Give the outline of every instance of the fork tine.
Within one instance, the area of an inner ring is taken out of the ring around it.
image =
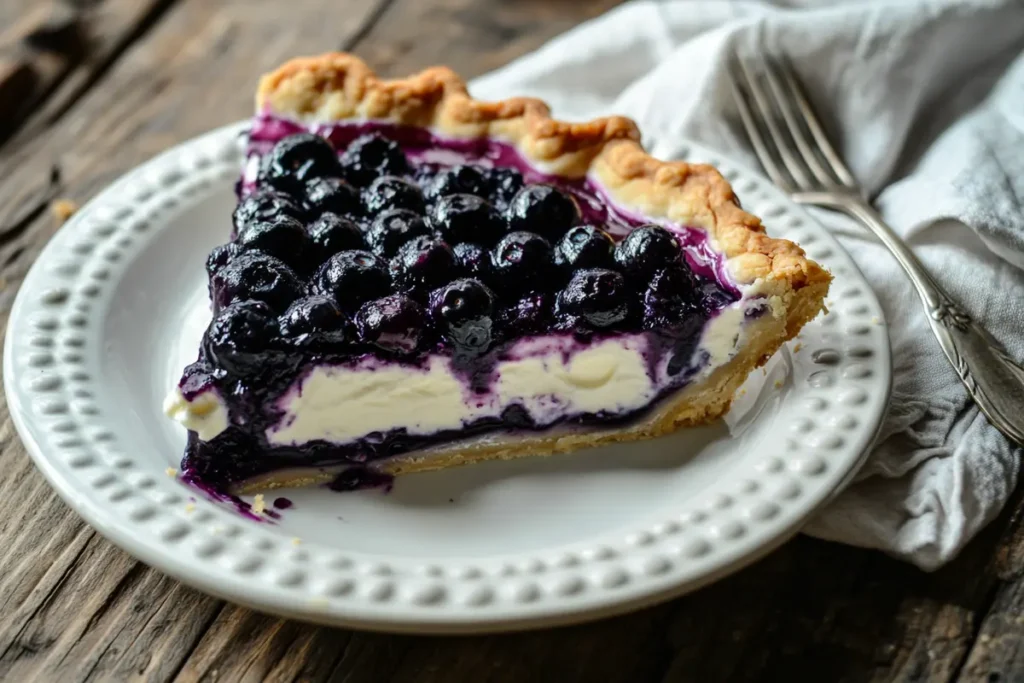
[[[803,91],[796,79],[790,66],[786,60],[780,60],[782,74],[792,98],[796,103],[810,132],[822,154],[841,183],[849,189],[857,189],[856,181],[840,157],[835,151]]]
[[[751,110],[737,83],[737,77],[735,72],[729,80],[734,98],[736,102],[742,123],[753,146],[756,155],[774,184],[788,191],[794,189],[791,181],[786,175],[774,158],[760,130],[756,124]]]
[[[802,157],[807,166],[819,182],[829,187],[834,187],[840,182],[821,162],[808,140],[806,134],[800,124],[799,119],[803,117],[795,108],[794,99],[784,88],[777,74],[779,69],[772,59],[765,59],[765,74],[778,108],[782,113],[786,126]]]
[[[806,171],[795,154],[791,151],[782,131],[777,124],[776,115],[771,106],[771,100],[755,76],[742,58],[737,60],[744,76],[744,80],[770,136],[774,142],[782,161],[799,188],[807,188],[811,185],[811,181]]]

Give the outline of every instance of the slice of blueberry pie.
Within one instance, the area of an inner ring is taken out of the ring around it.
[[[346,489],[392,474],[502,458],[552,454],[616,441],[650,438],[721,417],[742,380],[821,311],[831,277],[791,242],[767,237],[758,218],[742,210],[726,180],[710,166],[656,160],[643,152],[635,123],[619,116],[574,125],[555,120],[537,99],[476,102],[453,71],[436,67],[404,80],[381,81],[353,55],[329,54],[289,62],[261,80],[230,242],[212,251],[207,262],[213,317],[198,354],[167,401],[166,411],[190,430],[183,468],[189,478],[223,490],[325,482]]]

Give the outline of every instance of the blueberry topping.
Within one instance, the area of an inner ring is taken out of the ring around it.
[[[477,279],[461,279],[453,282],[431,294],[431,314],[435,323],[458,349],[474,353],[482,353],[490,345],[492,337],[492,320],[495,298],[493,292]]]
[[[279,328],[282,336],[299,347],[327,347],[345,342],[347,320],[335,301],[330,296],[314,295],[300,299],[293,303],[279,319]]]
[[[455,244],[453,250],[459,270],[466,276],[486,280],[490,271],[490,257],[489,252],[476,243],[464,243]]]
[[[346,182],[338,178],[321,178],[310,181],[305,187],[304,204],[310,216],[315,218],[326,212],[342,215],[359,213],[361,207],[358,191]]]
[[[305,214],[304,210],[293,200],[289,196],[266,186],[254,192],[241,201],[233,212],[233,223],[237,231],[242,229],[252,221],[274,218],[281,215],[285,215],[302,220]]]
[[[383,175],[403,176],[409,174],[410,168],[404,153],[396,142],[387,139],[375,132],[358,138],[350,144],[340,159],[346,178],[360,186],[367,186],[376,178]]]
[[[496,167],[484,171],[484,178],[488,193],[494,203],[503,207],[508,205],[525,184],[520,172],[512,168]]]
[[[366,240],[374,252],[389,257],[395,254],[399,247],[414,237],[425,235],[430,235],[430,230],[422,217],[411,211],[403,209],[394,209],[384,212],[375,218],[366,236]]]
[[[208,276],[212,278],[219,271],[231,262],[231,261],[240,251],[239,247],[236,243],[233,242],[215,247],[208,256],[206,263],[206,269]]]
[[[615,253],[615,261],[626,272],[635,276],[650,276],[658,270],[681,263],[681,247],[673,234],[660,226],[646,225],[633,230],[617,245]]]
[[[424,291],[437,287],[451,280],[455,271],[455,257],[453,251],[444,241],[428,236],[421,235],[407,242],[400,247],[397,254],[391,261],[391,269],[395,285],[407,290]]]
[[[519,231],[510,233],[500,240],[491,252],[493,272],[492,280],[496,286],[505,291],[515,292],[548,288],[552,262],[551,244],[539,235],[529,232]]]
[[[552,307],[552,295],[545,293],[534,292],[516,301],[501,311],[500,318],[502,327],[514,338],[541,333],[551,328]]]
[[[233,303],[221,310],[214,319],[206,333],[205,344],[207,356],[213,360],[220,366],[235,374],[242,375],[251,374],[260,368],[266,349],[276,340],[277,328],[272,312],[264,303],[253,301]]]
[[[258,250],[275,257],[294,268],[301,265],[306,251],[307,235],[303,226],[298,220],[281,214],[273,218],[252,222],[241,231],[236,241],[241,250]]]
[[[416,350],[422,339],[425,319],[422,308],[413,300],[404,294],[394,294],[364,304],[356,315],[355,321],[361,339],[384,350],[404,354],[411,353]]]
[[[560,314],[579,317],[594,327],[610,327],[624,320],[628,313],[629,293],[625,279],[620,273],[606,269],[594,268],[577,271],[568,284],[559,294],[556,305]]]
[[[360,250],[350,250],[340,252],[331,257],[322,265],[313,278],[312,289],[314,293],[333,297],[341,306],[354,308],[365,302],[386,294],[390,288],[390,278],[384,262],[372,253]]]
[[[514,197],[509,205],[506,213],[509,229],[513,231],[527,230],[539,233],[551,241],[559,240],[565,232],[580,220],[580,210],[574,198],[547,184],[526,185]]]
[[[646,329],[660,329],[677,327],[694,314],[696,310],[694,302],[698,295],[694,278],[688,269],[680,264],[669,268],[656,271],[643,295],[643,324]]]
[[[362,232],[352,220],[332,213],[324,213],[308,227],[311,242],[318,255],[318,264],[337,253],[342,251],[364,249],[366,246]]]
[[[609,268],[614,266],[614,254],[615,244],[613,238],[608,233],[593,225],[582,225],[571,228],[562,238],[556,247],[555,256],[555,262],[571,270],[582,268]]]
[[[362,200],[366,213],[372,216],[389,209],[405,209],[418,213],[422,213],[425,207],[422,193],[418,187],[412,183],[401,178],[393,176],[382,176],[375,179],[362,193]]]
[[[281,260],[257,250],[241,252],[227,265],[214,276],[211,283],[211,289],[215,305],[222,308],[234,302],[254,300],[264,302],[274,311],[283,310],[300,294],[301,286],[293,271]]]
[[[458,165],[439,172],[427,186],[425,193],[429,201],[436,201],[442,197],[453,194],[461,194],[482,195],[486,190],[486,184],[483,174],[478,167],[467,165]]]
[[[430,215],[430,223],[449,243],[470,242],[491,246],[500,239],[504,231],[504,226],[499,216],[485,199],[470,194],[453,194],[442,197],[432,208]]]
[[[299,133],[281,139],[264,158],[259,176],[260,180],[280,189],[294,193],[308,181],[317,178],[328,178],[338,176],[340,172],[336,152],[329,142],[320,136],[310,133]]]

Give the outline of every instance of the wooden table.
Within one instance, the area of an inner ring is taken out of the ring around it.
[[[875,553],[798,537],[762,562],[699,593],[631,615],[577,627],[505,636],[438,638],[379,635],[316,627],[263,615],[199,594],[132,559],[95,533],[61,502],[31,465],[2,403],[0,491],[0,681],[157,680],[408,682],[600,681],[638,683],[661,681],[984,681],[992,683],[1024,680],[1024,538],[1018,500],[949,566],[931,576]],[[83,202],[134,164],[197,134],[249,114],[256,77],[292,55],[338,49],[357,51],[383,74],[401,75],[434,63],[446,63],[472,78],[540,45],[546,39],[618,3],[614,0],[90,0],[49,4],[34,0],[3,0],[0,7],[0,307],[4,320],[23,276],[58,224],[50,208],[58,197]]]

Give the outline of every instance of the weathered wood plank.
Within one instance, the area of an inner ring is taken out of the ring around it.
[[[434,64],[446,64],[468,79],[489,71],[510,61],[520,55],[535,49],[551,38],[590,18],[596,17],[618,4],[622,0],[592,0],[586,3],[543,0],[520,0],[516,2],[503,2],[499,0],[443,0],[432,2],[417,0],[398,0],[358,45],[359,54],[382,75],[401,76]]]
[[[0,133],[0,138],[7,138],[19,123],[23,124],[22,135],[14,144],[37,135],[70,106],[118,57],[131,43],[141,36],[175,0],[105,0],[93,3],[69,3],[52,1],[31,3],[0,34],[0,45],[5,53],[16,55],[20,61],[30,66],[35,76],[33,87],[23,95],[14,120],[6,122],[7,129]],[[25,40],[29,35],[73,23],[75,41],[62,41],[61,50],[46,49],[36,41],[30,42]]]
[[[988,595],[988,606],[977,615],[975,637],[959,671],[958,681],[994,683],[1006,683],[1024,680],[1024,510],[1021,506],[1022,492],[1018,491],[1010,503],[1009,509],[1013,511],[992,556],[992,571],[999,581],[992,586]]]

